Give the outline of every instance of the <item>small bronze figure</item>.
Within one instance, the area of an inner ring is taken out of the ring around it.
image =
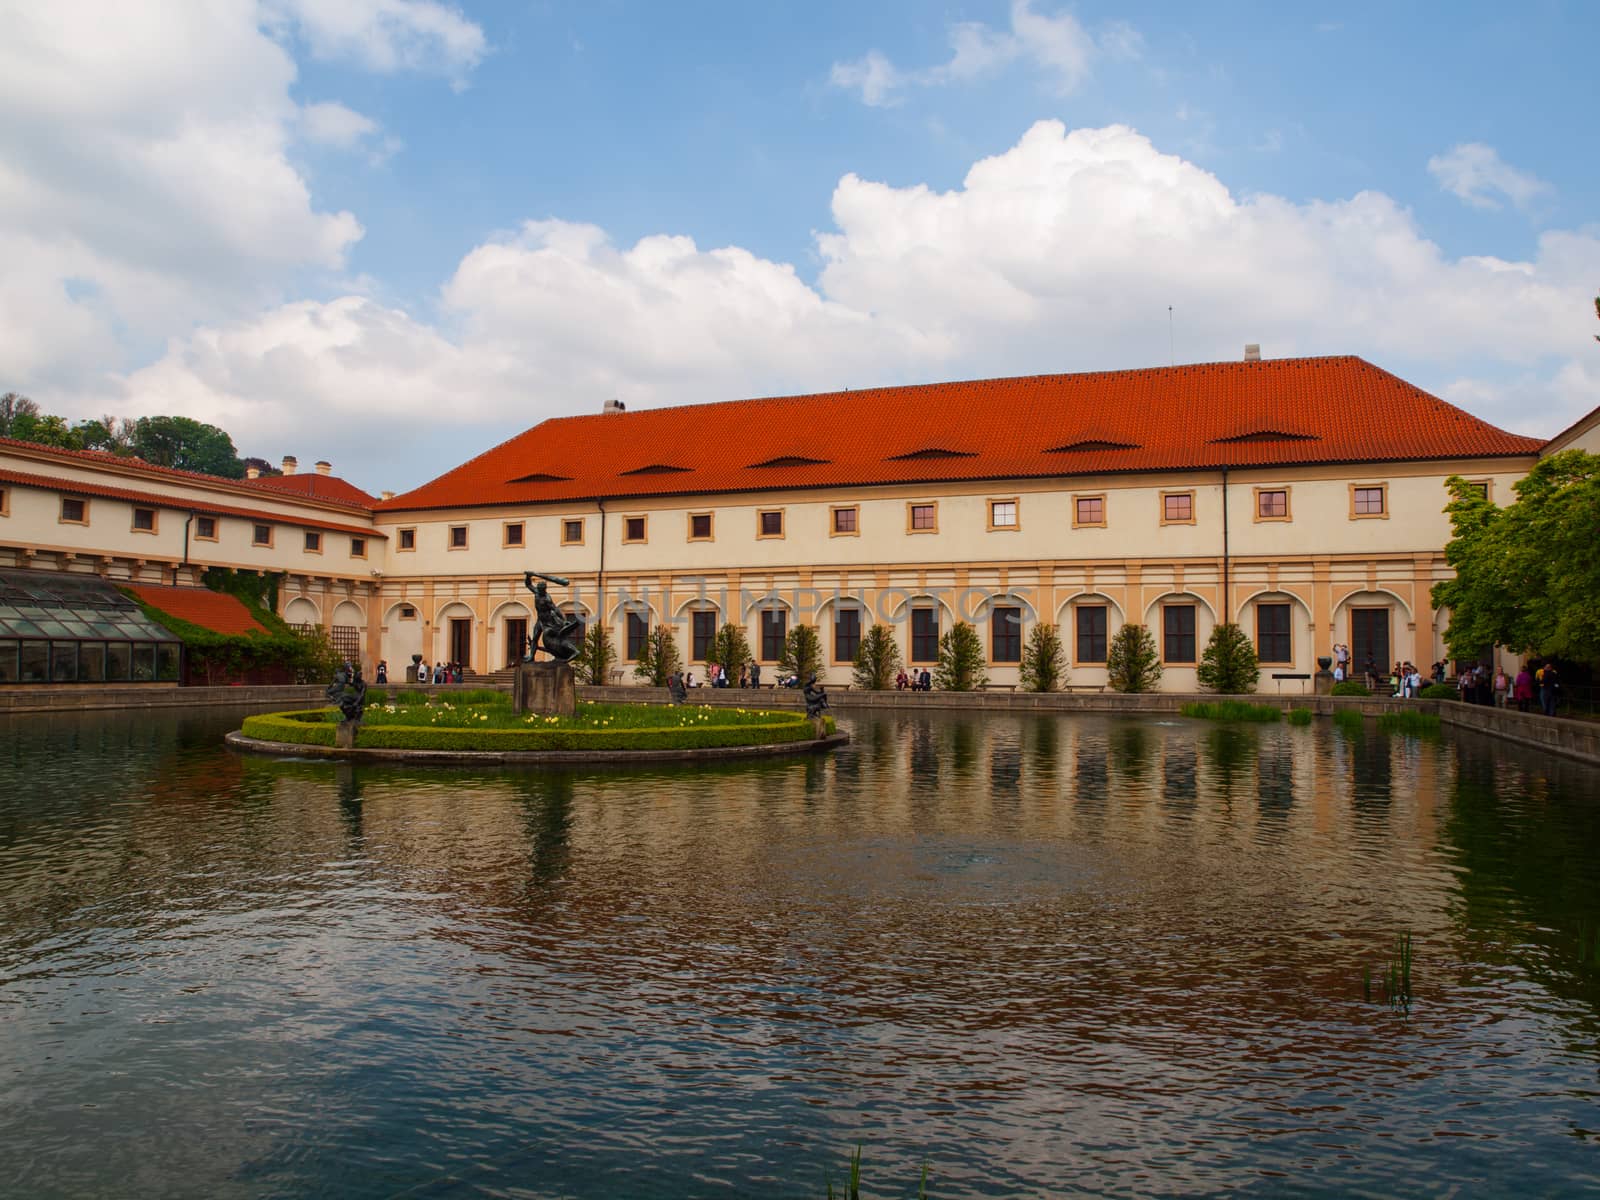
[[[813,673],[803,690],[803,695],[806,707],[806,715],[810,718],[818,718],[829,706],[829,700],[824,688],[818,683],[817,676]]]
[[[326,692],[327,699],[339,708],[343,723],[359,723],[363,716],[367,685],[362,676],[359,664],[342,663],[336,671],[332,682]]]
[[[578,655],[581,648],[578,635],[583,620],[579,617],[562,613],[549,596],[546,580],[565,586],[570,580],[556,576],[543,575],[532,571],[524,571],[524,586],[533,593],[536,618],[528,639],[528,648],[524,661],[532,661],[541,646],[556,662],[569,663]]]

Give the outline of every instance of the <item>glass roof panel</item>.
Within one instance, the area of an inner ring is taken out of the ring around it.
[[[97,577],[34,571],[0,570],[0,636],[75,638],[124,638],[175,644],[180,639],[145,616],[136,603],[110,583]]]

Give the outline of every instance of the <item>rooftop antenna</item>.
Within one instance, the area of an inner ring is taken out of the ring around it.
[[[1169,323],[1169,365],[1175,366],[1175,338],[1173,330],[1173,305],[1168,305]]]

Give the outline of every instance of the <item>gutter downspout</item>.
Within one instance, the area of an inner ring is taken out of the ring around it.
[[[596,505],[601,518],[599,557],[599,564],[597,576],[597,615],[603,628],[606,620],[604,584],[604,571],[606,540],[606,512],[603,499],[596,499]]]
[[[1228,469],[1225,465],[1222,469],[1223,554],[1223,584],[1222,611],[1224,623],[1231,623],[1230,551],[1229,536],[1228,485]]]
[[[192,509],[187,515],[185,523],[183,560],[181,565],[183,569],[189,565],[190,549],[190,538],[191,528],[197,513]],[[179,572],[181,567],[174,567],[173,586],[178,586]]]

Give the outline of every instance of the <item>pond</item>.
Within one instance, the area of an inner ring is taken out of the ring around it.
[[[1177,719],[970,715],[845,716],[855,742],[831,756],[721,766],[586,772],[373,769],[239,756],[218,745],[236,713],[0,718],[0,1167],[14,1195],[820,1197],[858,1142],[869,1195],[914,1196],[925,1163],[930,1196],[1237,1194],[1574,1194],[1600,1185],[1600,773],[1488,741],[1351,735],[1330,725],[1231,727]],[[1407,933],[1414,953],[1410,1008],[1385,1002],[1381,978]]]

